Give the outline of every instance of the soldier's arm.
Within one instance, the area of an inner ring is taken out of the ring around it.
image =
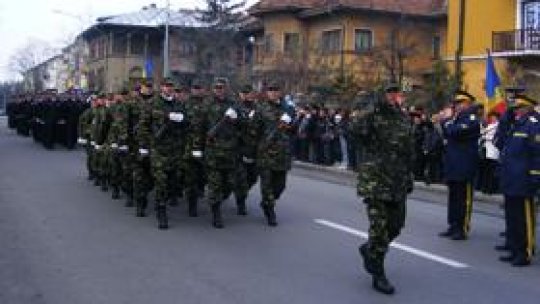
[[[479,135],[481,126],[477,116],[473,114],[469,114],[464,120],[460,121],[451,120],[446,122],[443,126],[444,134],[446,138],[451,138],[459,140],[464,140]]]

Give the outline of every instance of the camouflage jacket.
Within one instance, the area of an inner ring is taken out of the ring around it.
[[[235,121],[225,117],[225,113],[230,107],[238,113],[234,103],[231,99],[219,100],[212,97],[212,103],[208,105],[207,117],[206,138],[205,157],[206,165],[211,168],[222,169],[235,169],[238,159],[238,154],[240,134],[240,116]]]
[[[383,101],[379,101],[370,105],[353,115],[352,128],[353,135],[362,147],[364,152],[364,158],[359,166],[358,181],[358,194],[366,198],[387,201],[404,201],[408,192],[412,191],[413,183],[412,171],[414,158],[414,140],[411,121],[408,116],[399,109]]]
[[[91,129],[91,140],[95,142],[97,145],[101,145],[105,144],[107,139],[110,128],[111,122],[111,117],[109,116],[109,112],[107,108],[103,106],[93,108],[94,111]]]
[[[205,147],[207,127],[206,118],[206,113],[208,102],[202,97],[193,96],[184,104],[185,110],[186,118],[189,123],[186,139],[184,158],[188,159],[192,158],[192,151],[204,151]]]
[[[94,113],[93,108],[88,108],[83,112],[79,118],[78,131],[78,135],[79,137],[84,139],[89,140],[91,139],[91,128],[93,119],[93,115]]]
[[[284,109],[281,105],[265,102],[260,105],[260,109],[256,119],[259,125],[258,129],[261,130],[261,136],[259,141],[257,157],[257,164],[259,168],[280,171],[287,171],[291,169],[291,165],[292,159],[290,141],[291,130],[280,127],[280,120],[283,114],[288,113],[287,109]]]
[[[240,116],[240,130],[241,134],[240,141],[240,156],[244,158],[248,161],[255,160],[257,155],[257,148],[261,137],[262,131],[261,125],[259,124],[257,119],[259,116],[261,108],[255,101],[245,103],[239,102],[237,106]]]
[[[134,132],[134,136],[136,143],[136,147],[141,148],[150,149],[152,142],[152,115],[152,103],[156,97],[150,96],[143,96],[139,103],[134,107],[135,115],[139,117],[135,121]]]
[[[185,142],[185,136],[187,128],[187,119],[184,114],[185,110],[183,104],[174,100],[175,99],[168,100],[161,96],[157,96],[152,102],[151,123],[150,121],[152,136],[151,149],[177,154],[183,154]],[[183,121],[174,121],[169,118],[169,114],[171,113],[184,115]],[[148,118],[148,114],[144,117]]]
[[[138,98],[132,98],[127,100],[120,104],[118,104],[113,114],[113,126],[115,137],[116,143],[121,146],[126,145],[132,148],[135,142],[134,136],[134,132],[135,124],[138,118],[138,114],[137,113],[139,108],[138,104],[140,99]]]

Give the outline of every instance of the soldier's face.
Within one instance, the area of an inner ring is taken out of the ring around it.
[[[281,97],[281,91],[278,91],[280,90],[274,88],[270,88],[267,92],[267,96],[270,101],[278,101]]]
[[[248,100],[248,93],[242,92],[240,92],[239,95],[239,97],[241,101],[245,101]]]
[[[163,93],[169,96],[172,96],[174,92],[174,90],[173,86],[167,85],[163,85],[165,86],[161,86],[161,89],[162,93]]]
[[[225,86],[223,85],[217,85],[215,86],[214,87],[214,93],[216,97],[220,98],[224,98],[225,96]]]

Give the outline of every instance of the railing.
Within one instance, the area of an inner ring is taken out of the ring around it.
[[[540,29],[528,29],[524,30],[518,30],[498,32],[493,32],[493,52],[509,52],[532,51],[540,51]]]

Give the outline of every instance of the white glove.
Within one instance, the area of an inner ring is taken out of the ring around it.
[[[100,145],[95,144],[94,147],[95,149],[99,151],[100,149],[101,151],[102,146]]]
[[[96,145],[95,141],[92,141],[90,142],[91,146],[95,147]]]
[[[292,122],[292,118],[286,113],[285,113],[281,116],[280,121],[286,124],[290,124]]]
[[[86,139],[82,138],[78,138],[77,143],[78,141],[78,144],[82,145],[86,145],[88,142]]]
[[[66,121],[64,120],[59,120],[57,123],[57,124],[64,125],[66,124]]]
[[[149,151],[147,149],[141,148],[139,150],[139,154],[144,157],[148,156],[149,155]]]
[[[253,118],[255,114],[255,111],[253,110],[251,111],[250,111],[249,115],[248,115],[250,119],[254,119]]]
[[[253,159],[249,158],[245,156],[243,156],[242,159],[244,163],[248,164],[252,164],[256,161]]]
[[[335,117],[335,121],[336,123],[340,123],[342,120],[342,116],[340,115],[336,115]]]
[[[202,158],[203,156],[203,152],[201,151],[196,150],[198,151],[192,151],[192,156],[195,158]]]
[[[238,118],[238,114],[237,113],[233,108],[229,108],[225,113],[225,116],[233,120],[236,120]]]
[[[172,112],[170,113],[169,114],[169,118],[171,121],[178,122],[182,122],[184,119],[184,114],[179,112]]]
[[[122,152],[128,151],[128,147],[125,145],[121,145],[123,146],[119,146],[118,149],[120,151],[124,151]]]
[[[110,147],[113,149],[118,149],[118,144],[116,143],[111,143]]]

